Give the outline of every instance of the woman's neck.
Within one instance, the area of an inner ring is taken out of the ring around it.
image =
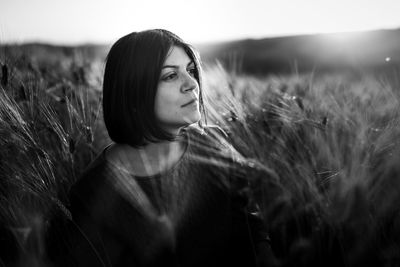
[[[174,141],[165,141],[157,143],[150,143],[145,146],[136,149],[141,155],[146,157],[150,160],[157,162],[164,160],[168,160],[168,159],[173,158],[181,151],[183,146],[181,140],[176,140]]]
[[[151,176],[160,173],[162,173],[173,167],[181,158],[185,152],[185,142],[181,139],[171,141],[166,141],[155,143],[150,143],[142,147],[138,148],[123,144],[113,144],[107,151],[106,158],[113,163],[126,169],[130,172],[139,176]]]

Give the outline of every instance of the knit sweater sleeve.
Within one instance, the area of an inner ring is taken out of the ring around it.
[[[218,125],[210,128],[211,133],[221,146],[223,150],[227,151],[229,155],[230,167],[229,177],[230,181],[230,190],[232,204],[233,226],[233,231],[243,234],[243,240],[247,240],[247,247],[253,255],[257,266],[270,266],[275,262],[275,258],[272,252],[270,244],[270,240],[268,232],[268,224],[264,217],[256,200],[253,189],[252,184],[256,183],[258,179],[264,179],[269,184],[268,186],[272,193],[268,193],[270,197],[274,196],[277,197],[283,192],[276,179],[267,172],[261,165],[249,160],[244,157],[232,146],[228,140],[228,136]],[[242,246],[241,250],[245,249]]]
[[[145,200],[140,200],[141,195],[137,186],[129,182],[135,181],[130,177],[124,177],[124,173],[116,173],[108,168],[102,168],[98,171],[94,170],[87,174],[90,178],[83,177],[82,182],[72,188],[70,192],[71,210],[74,220],[80,228],[81,234],[77,241],[75,255],[80,266],[161,266],[175,266],[173,250],[174,246],[170,223],[166,217],[160,217],[147,205]]]

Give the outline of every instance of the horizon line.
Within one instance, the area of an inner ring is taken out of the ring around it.
[[[249,40],[255,40],[274,39],[295,37],[310,36],[318,36],[342,34],[348,35],[355,34],[360,34],[377,32],[386,31],[400,31],[400,26],[393,28],[384,28],[365,30],[353,31],[355,30],[347,31],[324,32],[306,33],[299,33],[278,34],[266,35],[263,37],[255,37],[231,38],[216,40],[205,41],[195,42],[188,42],[196,46],[210,45],[219,44],[242,41]],[[18,41],[14,40],[2,42],[0,37],[0,46],[9,46],[32,45],[45,45],[57,47],[74,47],[97,46],[111,46],[117,39],[114,41],[106,41],[102,42],[98,41],[93,41],[71,42],[72,43],[55,41],[40,39],[30,39],[22,41]]]

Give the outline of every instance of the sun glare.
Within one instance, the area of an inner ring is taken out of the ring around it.
[[[139,1],[120,0],[108,1],[97,1],[93,0],[81,1],[76,0],[64,1],[38,0],[27,1],[19,0],[0,0],[0,35],[1,41],[19,40],[24,41],[37,41],[78,44],[84,42],[109,42],[129,32],[155,28],[166,28],[176,33],[189,42],[209,42],[248,38],[261,38],[294,35],[357,31],[364,31],[378,29],[392,29],[400,26],[400,17],[396,12],[400,7],[400,0],[381,0],[377,3],[359,0],[349,1],[340,0],[334,1],[321,1],[313,0],[295,1],[289,0],[273,1],[251,0],[246,1],[212,0],[194,1],[172,0],[165,2],[157,0]],[[329,35],[332,41],[340,43],[352,42],[357,35],[349,34],[335,34]],[[193,19],[188,22],[183,19],[188,14],[194,14]]]
[[[328,33],[323,36],[330,41],[337,43],[346,44],[350,44],[359,40],[364,34],[361,32],[337,32],[333,33]]]

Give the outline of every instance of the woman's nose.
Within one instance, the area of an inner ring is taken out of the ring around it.
[[[191,91],[197,89],[198,85],[197,80],[195,78],[188,74],[185,74],[183,80],[184,78],[183,84],[182,82],[181,91],[184,92]]]

